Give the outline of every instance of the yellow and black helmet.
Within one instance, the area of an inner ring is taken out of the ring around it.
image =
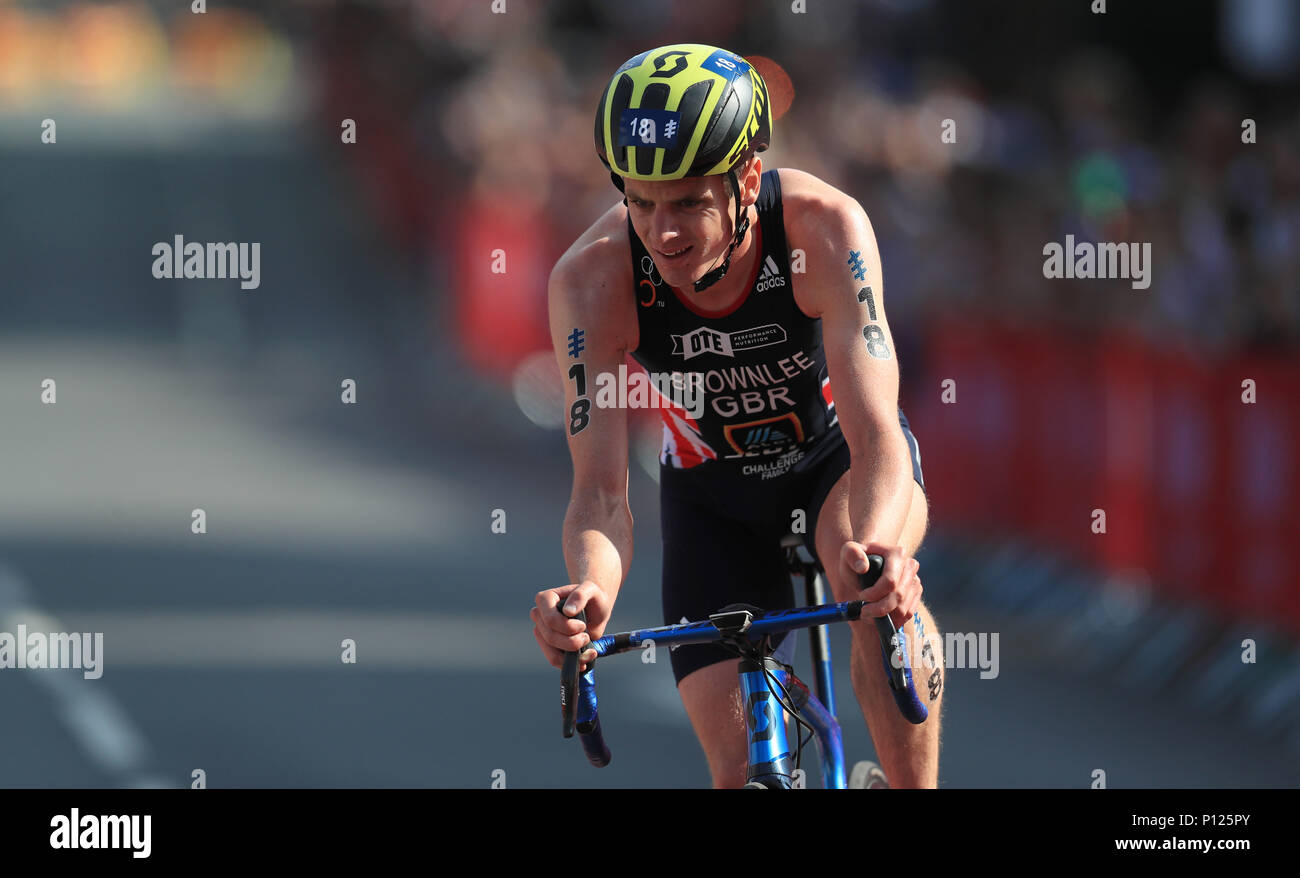
[[[665,180],[728,173],[752,152],[767,149],[771,138],[771,109],[767,86],[755,68],[733,52],[701,44],[675,44],[652,49],[629,59],[616,71],[602,95],[595,117],[595,141],[598,154],[621,190],[622,179]]]

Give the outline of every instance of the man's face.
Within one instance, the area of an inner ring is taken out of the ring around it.
[[[720,261],[734,232],[731,205],[722,174],[668,181],[625,180],[625,193],[634,230],[652,257],[662,279],[674,287],[688,288]]]

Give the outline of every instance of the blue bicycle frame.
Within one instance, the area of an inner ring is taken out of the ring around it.
[[[841,732],[835,714],[829,650],[822,627],[828,623],[859,620],[865,602],[859,600],[766,612],[750,607],[729,608],[704,620],[603,636],[590,645],[598,657],[639,649],[648,641],[660,646],[729,641],[744,653],[738,668],[749,739],[748,782],[788,789],[795,781],[782,704],[772,690],[785,690],[790,705],[813,728],[820,753],[823,787],[840,790],[847,787]],[[577,731],[588,759],[597,767],[608,765],[611,755],[600,728],[593,667],[578,675],[578,653],[566,653],[561,694],[565,738]],[[875,619],[880,639],[884,669],[900,712],[913,723],[923,723],[929,712],[915,693],[905,637],[887,616]],[[802,628],[814,628],[813,654],[820,700],[787,667],[772,659],[769,636]],[[820,596],[820,582],[811,566],[804,569],[810,599]],[[882,562],[879,556],[869,556],[872,567],[861,579],[869,585],[878,577]]]

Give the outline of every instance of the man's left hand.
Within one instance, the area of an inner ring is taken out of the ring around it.
[[[914,614],[923,590],[919,574],[919,562],[906,556],[901,547],[874,543],[864,544],[854,541],[848,541],[843,544],[840,560],[841,571],[852,580],[868,570],[867,555],[876,554],[883,558],[884,564],[880,577],[874,585],[861,593],[860,599],[868,602],[863,608],[863,616],[880,617],[889,615],[898,629]]]

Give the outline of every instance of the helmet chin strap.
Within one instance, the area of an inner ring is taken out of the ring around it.
[[[743,219],[741,213],[742,207],[738,182],[734,169],[727,172],[736,200],[735,231],[722,263],[717,267],[710,271],[694,282],[693,288],[696,293],[702,292],[721,280],[727,273],[733,251],[743,240],[749,226],[748,210],[745,211]]]

